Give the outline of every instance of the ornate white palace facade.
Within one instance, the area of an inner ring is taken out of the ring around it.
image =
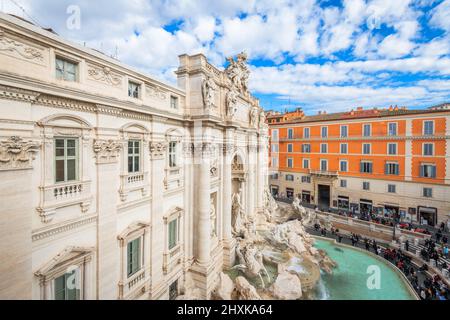
[[[183,292],[186,276],[193,280],[204,298],[209,298],[221,270],[234,263],[235,250],[232,226],[232,199],[238,197],[249,220],[262,209],[267,182],[268,138],[264,112],[247,88],[249,73],[246,54],[240,54],[222,71],[208,63],[204,55],[180,55],[177,73],[178,88],[162,83],[96,51],[66,41],[55,34],[20,19],[0,13],[0,299],[170,299]]]

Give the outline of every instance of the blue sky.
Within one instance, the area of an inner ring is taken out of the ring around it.
[[[226,1],[188,0],[96,0],[16,0],[41,26],[50,27],[64,37],[111,54],[117,52],[120,60],[170,83],[177,83],[173,72],[178,66],[178,54],[203,52],[213,64],[224,67],[227,57],[244,50],[249,54],[251,71],[250,87],[253,94],[260,98],[262,106],[266,109],[282,110],[301,106],[309,115],[323,109],[329,112],[349,110],[358,106],[371,107],[406,106],[410,108],[421,108],[450,101],[450,0],[304,0],[300,1],[278,0],[230,0]],[[77,5],[81,13],[81,28],[74,29],[67,26],[69,5]],[[4,0],[4,11],[20,14],[24,14],[9,0]]]

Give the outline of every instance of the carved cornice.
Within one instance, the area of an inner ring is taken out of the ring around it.
[[[164,142],[150,142],[149,147],[150,152],[152,157],[155,158],[162,158],[166,155],[165,154],[167,148],[167,144]]]
[[[93,149],[96,154],[97,163],[113,163],[118,161],[119,154],[122,147],[122,143],[118,141],[110,140],[95,140],[93,145]]]
[[[5,99],[17,101],[32,102],[36,101],[36,99],[39,95],[39,93],[37,92],[6,86],[0,85],[0,97],[1,99]]]
[[[35,155],[38,151],[40,146],[40,142],[30,140],[26,141],[20,137],[12,136],[7,140],[0,141],[0,170],[9,170],[24,169],[28,169],[32,168],[32,162],[35,158]]]
[[[68,223],[66,222],[63,224],[49,228],[47,228],[44,230],[38,230],[32,233],[32,241],[36,241],[44,239],[48,237],[56,235],[60,233],[72,230],[82,226],[85,225],[95,222],[98,216],[94,215],[92,216]]]
[[[43,94],[37,92],[6,86],[0,86],[0,98],[19,101],[29,102],[39,104],[44,106],[79,111],[83,112],[98,113],[138,120],[151,121],[154,116],[136,111],[129,111],[121,108],[99,104],[89,103],[67,98],[63,98],[51,95]]]
[[[62,108],[67,109],[79,111],[95,113],[97,109],[95,104],[87,103],[71,99],[63,98],[47,95],[40,95],[37,100],[36,103],[46,106],[58,108]]]

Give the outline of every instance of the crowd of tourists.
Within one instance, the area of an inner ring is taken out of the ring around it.
[[[425,240],[425,247],[421,250],[420,254],[422,259],[428,262],[432,259],[436,262],[436,266],[447,270],[449,273],[450,271],[447,261],[449,257],[449,250],[447,242],[444,243],[437,240],[435,241],[431,239]],[[443,261],[441,264],[441,258]],[[440,246],[437,245],[440,244]]]
[[[351,242],[352,246],[358,247],[359,245],[364,246],[366,250],[381,256],[396,266],[407,278],[421,299],[426,300],[450,300],[450,288],[442,280],[438,275],[431,277],[427,276],[428,266],[425,262],[421,267],[417,267],[412,263],[411,258],[400,249],[391,248],[387,248],[379,245],[376,240],[361,236],[352,232],[349,238]],[[337,228],[331,227],[330,232],[332,237],[336,238],[338,242],[342,242],[344,236]],[[314,226],[315,231],[326,237],[329,231],[326,228],[317,223]],[[436,246],[434,241],[429,240],[426,244],[427,252],[436,253]],[[409,241],[405,241],[405,251],[409,251]],[[419,274],[423,274],[423,282],[419,281]],[[443,267],[450,268],[446,263]],[[448,247],[447,252],[448,255]]]

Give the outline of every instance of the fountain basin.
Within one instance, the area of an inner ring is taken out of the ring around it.
[[[314,246],[325,251],[331,259],[337,262],[337,266],[330,275],[322,273],[321,278],[313,293],[312,299],[333,300],[417,300],[418,296],[403,274],[394,266],[382,258],[361,249],[337,243],[333,240],[317,237]],[[367,285],[368,278],[373,274],[374,267],[379,270],[380,280],[380,286],[373,288],[373,285]]]

